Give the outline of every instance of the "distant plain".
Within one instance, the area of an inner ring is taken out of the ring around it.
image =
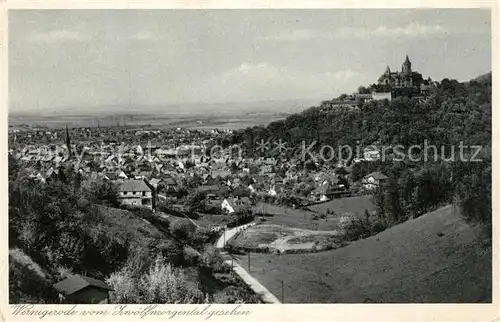
[[[192,104],[161,106],[116,106],[94,107],[75,107],[62,109],[44,110],[29,110],[9,111],[9,127],[24,127],[28,126],[35,127],[60,128],[67,125],[71,127],[96,127],[99,123],[101,127],[118,125],[123,126],[151,127],[160,128],[178,127],[189,128],[216,128],[237,129],[267,124],[303,110],[318,103],[317,101],[269,101],[263,102],[211,104]]]

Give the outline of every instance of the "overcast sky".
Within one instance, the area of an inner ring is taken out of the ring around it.
[[[324,100],[355,91],[358,86],[374,83],[389,63],[392,70],[399,70],[406,54],[410,57],[413,69],[436,80],[447,77],[465,81],[491,70],[491,45],[490,12],[486,10],[337,10],[133,10],[51,10],[9,11],[9,79],[11,112],[34,110],[42,112],[84,106],[94,110],[106,105],[164,105],[180,103],[201,103],[307,99]]]

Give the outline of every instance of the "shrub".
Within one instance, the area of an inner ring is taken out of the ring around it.
[[[133,273],[130,269],[126,267],[110,276],[106,281],[114,290],[111,295],[111,303],[134,304],[156,303],[160,304],[171,303],[203,303],[205,297],[200,290],[190,284],[182,271],[171,266],[162,256],[158,256],[155,261],[151,264],[146,274],[138,276]]]
[[[139,293],[134,276],[133,271],[127,268],[125,268],[117,272],[112,273],[106,281],[108,285],[112,287],[114,291],[110,294],[110,302],[113,303],[124,303],[122,304],[140,303],[140,297]]]
[[[142,303],[203,303],[205,298],[200,290],[189,286],[188,280],[182,271],[174,268],[169,264],[164,261],[162,257],[158,257],[150,269],[147,275],[141,277],[138,283],[138,288],[141,293]]]
[[[207,245],[201,255],[200,262],[201,267],[205,268],[209,268],[216,272],[228,272],[228,268],[221,256],[219,250],[212,245]]]
[[[180,265],[184,262],[183,253],[183,249],[180,244],[172,240],[164,240],[156,246],[162,255],[165,261],[174,265]]]
[[[192,248],[190,247],[184,247],[183,252],[183,257],[184,261],[182,262],[188,266],[195,266],[199,264],[200,260],[200,254]]]
[[[345,239],[349,241],[352,241],[368,237],[378,233],[386,229],[387,225],[385,221],[379,216],[365,211],[364,215],[358,215],[342,216],[340,220],[340,229]]]
[[[207,244],[215,242],[218,236],[218,233],[209,229],[205,228],[198,228],[191,236],[191,246],[192,246],[198,249],[203,249],[204,245]]]
[[[175,237],[183,241],[188,241],[191,237],[195,230],[195,227],[191,222],[182,220],[178,220],[173,224],[171,228],[171,232],[174,236]]]

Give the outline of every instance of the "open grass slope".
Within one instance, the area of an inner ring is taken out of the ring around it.
[[[327,214],[327,211],[339,213],[356,213],[363,214],[366,210],[370,211],[370,212],[374,210],[374,206],[371,195],[362,195],[364,196],[359,196],[340,198],[332,200],[327,202],[309,206],[308,208],[315,212]]]
[[[311,210],[301,209],[294,209],[289,207],[260,203],[255,209],[266,214],[267,223],[284,226],[311,230],[330,231],[338,230],[341,215],[346,213],[362,215],[366,210],[373,211],[374,205],[370,196],[358,196],[354,197],[349,197],[334,199],[324,203],[313,205],[306,208]],[[318,218],[318,213],[327,216],[323,218]]]
[[[262,207],[262,203],[255,208],[265,209],[266,223],[271,224],[294,228],[313,230],[332,231],[338,229],[338,223],[340,219],[339,215],[334,216],[330,215],[323,219],[313,219],[319,216],[314,212],[302,209],[294,209],[289,207],[266,204],[264,208]]]
[[[103,206],[99,206],[99,210],[104,216],[104,220],[101,224],[103,229],[105,229],[110,235],[119,236],[119,238],[128,238],[133,244],[145,245],[150,241],[156,239],[169,239],[168,237],[152,224],[127,210]]]
[[[463,221],[450,205],[391,228],[379,234],[338,249],[321,253],[280,255],[264,254],[251,254],[250,274],[258,280],[279,298],[281,298],[281,281],[284,280],[284,302],[289,303],[307,302],[314,303],[358,303],[367,302],[418,303],[491,302],[491,283],[492,257],[491,248],[483,246],[479,232],[479,228],[470,226]],[[242,255],[238,260],[243,267],[248,267],[247,256]]]

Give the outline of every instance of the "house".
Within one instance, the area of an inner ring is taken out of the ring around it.
[[[311,192],[311,194],[314,200],[321,201],[325,201],[329,200],[328,193],[329,195],[329,185],[328,183],[320,186],[316,189]]]
[[[116,181],[120,179],[122,179],[115,173],[111,172],[104,174],[104,178],[111,181]]]
[[[362,180],[362,184],[364,188],[368,190],[372,190],[384,184],[388,179],[389,178],[380,172],[372,172],[364,177]]]
[[[117,178],[124,179],[128,179],[128,176],[123,172],[125,171],[119,170],[117,176],[119,177]]]
[[[266,174],[273,173],[273,166],[271,165],[262,165],[260,168],[260,173],[262,174]]]
[[[118,190],[119,194],[118,197],[122,205],[123,204],[138,206],[144,206],[152,209],[152,192],[150,188],[143,180],[135,180],[131,179],[129,180],[125,180],[119,185]]]
[[[67,278],[54,285],[54,288],[59,292],[59,296],[61,303],[68,304],[109,304],[109,292],[114,290],[112,288],[102,281],[85,276],[77,275],[72,275]]]
[[[211,172],[211,176],[214,178],[219,178],[224,179],[228,178],[231,174],[231,172],[230,171],[222,170],[214,170]]]
[[[203,193],[210,194],[218,194],[218,193],[220,189],[217,185],[202,185],[198,187],[198,191],[205,192]]]
[[[372,161],[379,160],[381,156],[381,154],[379,150],[372,147],[368,147],[366,148],[365,148],[363,152],[364,152],[363,155],[364,160],[368,161]]]
[[[240,210],[247,209],[250,207],[250,202],[248,198],[240,198],[242,199],[236,198],[225,198],[221,205],[221,209],[227,213],[230,214],[236,212]]]
[[[178,185],[174,178],[170,177],[163,178],[161,184],[162,182],[163,187],[168,191],[177,191],[178,187]]]

